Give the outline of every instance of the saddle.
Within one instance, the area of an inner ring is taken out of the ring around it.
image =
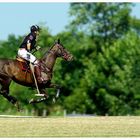
[[[42,77],[45,82],[50,80],[52,76],[52,70],[46,67],[46,66],[40,59],[39,64],[40,73],[39,71],[35,69],[35,72],[34,70],[36,77]],[[24,75],[25,72],[25,75],[30,75],[31,77],[32,73],[32,70],[31,72],[30,65],[29,66],[30,62],[26,60],[19,57],[16,57],[17,63],[18,61],[18,66],[21,72],[20,71],[21,75]]]
[[[31,73],[30,66],[29,65],[29,61],[26,60],[21,58],[22,57],[17,56],[16,59],[19,63],[19,69],[20,67],[21,71]]]
[[[31,73],[30,67],[29,64],[30,62],[18,56],[17,55],[16,59],[20,64],[20,66],[21,64],[20,69],[25,72]],[[50,73],[51,70],[45,66],[41,60],[39,62],[41,72]]]

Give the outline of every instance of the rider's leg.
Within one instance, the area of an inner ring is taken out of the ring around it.
[[[37,79],[37,81],[40,85],[43,81],[43,78],[41,76],[41,72],[39,63],[35,56],[28,52],[27,50],[23,49],[19,49],[18,54],[19,56],[30,62],[34,65],[35,75]]]
[[[41,76],[41,71],[39,65],[34,64],[36,65],[34,65],[35,75],[39,84],[41,84],[43,82],[43,78]]]
[[[41,71],[39,62],[36,58],[36,57],[31,54],[30,57],[30,62],[34,64],[34,70],[37,81],[39,84],[43,83],[43,78],[41,76]]]

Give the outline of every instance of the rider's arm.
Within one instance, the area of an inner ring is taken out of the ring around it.
[[[27,51],[30,52],[32,51],[30,50],[34,49],[32,47],[34,46],[30,46],[32,45],[31,43],[31,41],[32,43],[35,38],[32,34],[30,34],[27,39]]]
[[[29,40],[27,42],[27,49],[30,53],[31,48],[31,44]]]

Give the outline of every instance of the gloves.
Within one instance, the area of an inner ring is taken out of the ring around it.
[[[30,60],[30,54],[27,54],[27,59]]]
[[[39,46],[37,46],[36,48],[37,52],[41,47]]]

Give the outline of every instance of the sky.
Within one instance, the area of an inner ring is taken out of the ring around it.
[[[46,27],[48,27],[52,35],[55,35],[60,32],[64,30],[65,30],[65,26],[70,22],[70,18],[68,13],[69,9],[70,3],[62,2],[57,2],[53,3],[49,2],[45,3],[33,3],[35,2],[29,3],[19,3],[15,2],[17,3],[0,3],[0,40],[6,40],[9,34],[15,34],[16,36],[20,35],[24,35],[28,33],[31,25],[37,24],[44,23]],[[132,15],[138,17],[136,18],[140,18],[140,14],[139,12],[140,6],[140,2],[138,3],[134,3],[137,4],[133,7],[132,14]]]
[[[30,31],[30,26],[35,24],[44,23],[45,25],[45,26],[49,27],[50,32],[54,35],[64,30],[64,26],[67,25],[69,18],[68,19],[68,14],[69,4],[67,3],[0,3],[0,40],[6,39],[9,34],[22,35],[26,34],[27,33]]]

